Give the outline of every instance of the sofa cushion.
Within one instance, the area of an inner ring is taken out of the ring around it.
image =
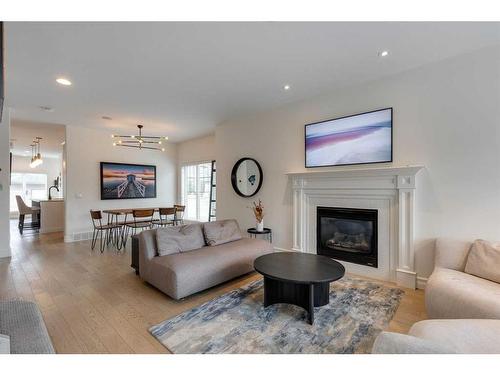
[[[222,220],[213,222],[205,223],[203,228],[206,242],[208,246],[214,246],[219,245],[238,240],[242,238],[240,229],[238,224],[236,220],[232,219],[228,220]]]
[[[425,297],[425,301],[427,313],[430,319],[500,319],[500,284],[481,278],[463,272],[442,268],[436,268],[426,284]]]
[[[201,227],[201,224],[187,224],[189,225],[166,227],[157,229],[156,235],[157,239],[157,252],[159,256],[170,255],[202,248],[205,244]]]
[[[500,283],[500,243],[492,243],[482,240],[476,240],[473,244],[468,257],[465,269],[466,273],[473,275],[499,283]]]
[[[372,349],[372,354],[446,354],[455,353],[454,350],[445,344],[441,344],[430,340],[419,338],[414,336],[390,332],[382,332],[377,336]]]

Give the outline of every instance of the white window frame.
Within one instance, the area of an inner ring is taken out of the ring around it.
[[[185,214],[184,218],[188,220],[192,220],[201,221],[200,208],[201,207],[200,200],[200,194],[198,190],[200,186],[199,183],[200,179],[199,170],[199,166],[203,164],[209,165],[211,170],[212,160],[204,160],[200,161],[185,163],[182,164],[180,173],[181,177],[181,199],[182,205],[186,206]],[[183,169],[189,167],[196,167],[195,177],[196,195],[196,217],[188,216],[189,211],[187,199],[187,191],[186,193],[187,185],[185,179],[185,169]],[[207,209],[206,217],[208,222],[210,214]],[[209,200],[211,199],[209,191]],[[202,215],[205,216],[205,214]]]

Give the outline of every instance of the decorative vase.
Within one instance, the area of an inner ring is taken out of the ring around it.
[[[256,230],[259,232],[263,232],[264,230],[264,223],[262,219],[261,221],[256,223]]]

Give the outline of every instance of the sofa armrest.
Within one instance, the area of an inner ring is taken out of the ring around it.
[[[156,247],[156,230],[147,230],[142,232],[138,235],[139,243],[139,269],[141,277],[144,275],[147,275],[149,267],[149,263],[156,255],[157,250]]]
[[[451,269],[463,272],[464,271],[468,256],[472,243],[468,241],[445,238],[440,238],[436,240],[435,251],[435,266],[438,267]]]
[[[413,336],[389,332],[382,332],[376,339],[373,346],[372,351],[373,354],[450,354],[455,353],[453,350],[447,347],[429,340],[419,338]]]
[[[6,335],[0,334],[0,354],[11,354],[10,347],[10,337]]]

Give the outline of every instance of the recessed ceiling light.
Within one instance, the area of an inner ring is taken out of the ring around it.
[[[380,57],[385,57],[389,55],[389,51],[385,50],[383,52],[382,50],[379,54]]]
[[[51,107],[47,106],[40,106],[39,108],[44,111],[48,112],[52,112],[55,110]]]
[[[286,91],[290,90],[291,86],[287,84],[283,86],[283,89]]]
[[[57,78],[56,81],[58,83],[65,86],[69,86],[72,85],[72,82],[69,80],[65,78],[61,77],[59,78]]]
[[[112,118],[108,116],[102,116],[101,118],[104,120],[112,120]]]

